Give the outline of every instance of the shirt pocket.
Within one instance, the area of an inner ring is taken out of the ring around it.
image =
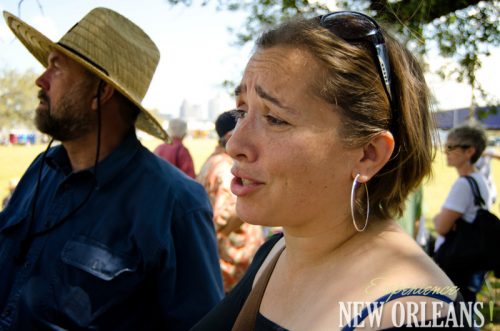
[[[72,266],[88,273],[105,281],[109,281],[124,273],[134,272],[137,270],[138,262],[136,258],[114,252],[103,244],[97,243],[83,237],[78,238],[66,242],[61,253],[61,260],[68,265]]]

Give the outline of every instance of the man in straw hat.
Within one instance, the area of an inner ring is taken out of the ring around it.
[[[62,142],[60,146],[50,148],[35,160],[23,176],[7,207],[0,216],[0,330],[82,330],[183,330],[188,329],[221,299],[222,287],[210,204],[202,187],[186,177],[142,146],[136,137],[134,126],[163,140],[167,139],[166,133],[141,104],[159,60],[158,48],[141,29],[126,18],[109,9],[97,8],[90,12],[55,43],[10,13],[4,12],[7,24],[23,44],[47,68],[35,82],[40,89],[35,121],[39,130]]]

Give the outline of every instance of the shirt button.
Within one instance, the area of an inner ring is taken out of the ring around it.
[[[12,311],[11,307],[8,307],[4,310],[3,315],[6,316],[10,316],[12,312]]]
[[[26,268],[26,269],[30,267],[31,265],[32,264],[28,261],[27,260],[24,264],[24,268]]]

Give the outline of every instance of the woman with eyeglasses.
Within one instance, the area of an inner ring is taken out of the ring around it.
[[[459,177],[454,183],[445,201],[439,214],[433,218],[436,231],[439,235],[435,244],[435,252],[439,249],[445,241],[445,237],[454,227],[460,219],[471,224],[474,220],[479,207],[476,205],[471,185],[465,176],[470,176],[478,186],[479,192],[485,204],[483,208],[490,209],[493,203],[493,195],[490,189],[486,178],[475,166],[476,161],[480,158],[486,147],[487,139],[484,130],[476,126],[465,125],[451,130],[448,135],[444,149],[448,166],[454,167],[457,171]],[[476,301],[476,296],[481,288],[485,272],[468,271],[463,268],[447,268],[446,272],[450,278],[460,289],[465,301],[473,303]]]
[[[406,198],[431,171],[433,144],[428,90],[420,67],[416,60],[403,46],[381,29],[372,18],[356,12],[336,12],[312,19],[295,19],[265,33],[257,40],[255,50],[247,65],[242,79],[235,91],[238,123],[226,149],[234,160],[232,190],[237,197],[237,213],[244,222],[266,226],[283,226],[283,234],[274,236],[262,246],[245,276],[220,304],[195,326],[194,330],[351,330],[364,323],[365,329],[392,328],[403,324],[416,325],[444,315],[458,295],[450,280],[393,219],[401,213]],[[409,308],[416,314],[414,320],[408,320]],[[432,312],[433,302],[441,308]]]

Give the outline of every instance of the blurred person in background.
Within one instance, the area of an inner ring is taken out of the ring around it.
[[[453,230],[455,223],[461,220],[470,223],[474,222],[479,206],[476,205],[472,189],[468,181],[464,176],[470,176],[477,184],[481,196],[485,203],[484,208],[490,209],[493,203],[493,197],[487,180],[481,172],[476,168],[475,164],[482,154],[486,147],[486,134],[481,127],[464,125],[451,130],[448,135],[444,149],[448,166],[455,168],[459,176],[452,186],[439,214],[435,216],[433,220],[436,231],[439,235],[435,244],[435,251],[437,251],[445,241],[446,234]],[[460,289],[466,302],[474,303],[483,283],[485,272],[465,270],[461,269],[445,270],[450,278]]]
[[[187,123],[181,119],[172,119],[169,123],[167,131],[172,140],[172,143],[164,143],[158,146],[154,151],[154,153],[163,159],[169,162],[179,169],[191,178],[195,178],[194,164],[190,152],[183,144],[183,140],[187,133]]]
[[[233,160],[226,152],[225,147],[233,132],[236,122],[234,115],[230,110],[218,116],[215,126],[219,139],[214,152],[206,161],[201,169],[197,179],[205,188],[209,196],[214,212],[213,219],[217,234],[220,263],[226,294],[232,289],[245,273],[255,253],[264,240],[263,231],[261,226],[243,223],[236,213],[236,196],[231,192],[230,187],[232,178],[231,169],[233,165]]]
[[[491,196],[493,203],[495,203],[497,198],[497,189],[493,175],[492,166],[491,162],[493,159],[500,160],[500,153],[497,151],[495,145],[491,146],[487,146],[483,153],[481,157],[476,161],[475,166],[479,172],[483,174],[486,179],[488,183]]]

